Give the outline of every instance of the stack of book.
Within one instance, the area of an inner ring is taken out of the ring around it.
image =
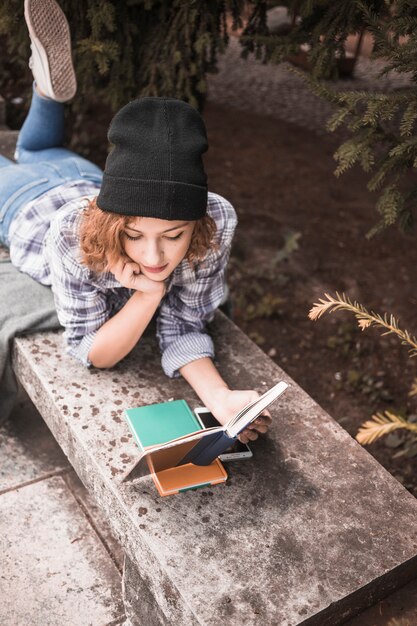
[[[280,382],[264,394],[243,408],[223,426],[202,429],[199,421],[185,400],[178,400],[134,408],[125,410],[125,417],[140,451],[140,455],[134,466],[123,476],[123,481],[132,480],[143,474],[143,466],[145,460],[160,495],[168,495],[204,486],[213,485],[227,480],[227,474],[222,464],[217,457],[225,451],[233,444],[240,433],[248,426],[275,400],[288,388],[287,382]]]

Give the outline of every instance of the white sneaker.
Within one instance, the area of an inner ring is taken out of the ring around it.
[[[31,40],[32,55],[28,63],[31,69],[37,86],[44,96],[60,102],[64,102],[70,99],[75,95],[77,86],[75,73],[72,61],[71,42],[69,26],[65,15],[55,0],[25,0],[24,6],[25,10],[25,18]]]

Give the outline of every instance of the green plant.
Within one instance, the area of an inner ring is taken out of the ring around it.
[[[274,317],[280,315],[282,305],[284,301],[281,297],[277,296],[270,292],[266,292],[261,297],[261,298],[254,303],[247,305],[244,317],[246,320],[261,319],[269,319]]]
[[[302,236],[303,235],[299,232],[289,229],[284,234],[284,243],[281,249],[278,250],[278,251],[272,259],[271,263],[274,267],[283,261],[288,259],[293,253],[299,249],[299,243],[298,243]]]
[[[233,294],[235,310],[240,318],[246,322],[259,319],[272,319],[281,316],[285,299],[276,294],[287,281],[287,277],[280,272],[280,264],[291,256],[299,247],[298,241],[301,237],[301,233],[290,229],[284,233],[284,243],[270,260],[253,264],[247,263],[242,259],[232,256],[229,265],[229,274],[231,278],[233,289],[233,279],[239,280],[239,291]]]
[[[372,311],[368,311],[364,306],[356,302],[352,302],[345,294],[338,294],[334,297],[326,293],[324,298],[315,303],[309,313],[309,318],[316,321],[325,313],[341,310],[347,311],[353,314],[357,320],[359,327],[362,331],[372,326],[384,329],[383,335],[392,334],[399,338],[402,344],[408,346],[410,357],[417,357],[417,338],[406,330],[404,331],[399,328],[398,322],[394,316],[385,314],[382,316]],[[383,413],[378,412],[362,424],[356,436],[357,441],[364,445],[368,445],[378,439],[396,430],[403,429],[412,434],[412,438],[406,444],[404,449],[406,454],[412,446],[414,450],[417,439],[417,425],[413,418],[407,419],[397,412],[387,411]],[[416,378],[410,391],[410,395],[415,395],[417,391],[417,380]]]
[[[404,229],[412,226],[417,194],[417,185],[413,176],[417,167],[417,138],[416,131],[417,109],[417,4],[408,0],[322,0],[316,3],[309,0],[288,0],[280,3],[288,7],[292,27],[280,35],[271,35],[266,27],[266,8],[260,3],[241,39],[245,54],[254,53],[265,62],[280,63],[299,52],[300,46],[306,45],[311,74],[306,74],[294,68],[289,68],[305,79],[315,94],[337,107],[326,128],[331,132],[344,125],[352,136],[340,145],[334,156],[338,164],[334,174],[340,175],[357,163],[370,175],[368,190],[380,192],[376,207],[382,217],[367,235],[371,236],[383,228],[399,222]],[[360,40],[365,32],[371,33],[374,41],[372,57],[383,61],[379,76],[383,76],[392,70],[409,77],[410,87],[393,90],[388,93],[352,90],[334,90],[322,80],[337,77],[340,63],[346,56],[345,46],[348,35],[356,35]]]

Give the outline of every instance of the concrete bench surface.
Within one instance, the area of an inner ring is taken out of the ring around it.
[[[211,326],[221,373],[232,388],[255,388],[261,393],[282,378],[293,385],[272,408],[274,419],[269,435],[253,444],[254,459],[226,465],[230,477],[226,484],[163,498],[159,497],[149,475],[131,484],[120,484],[121,476],[133,463],[138,451],[122,415],[125,408],[185,397],[193,408],[201,403],[184,379],[168,379],[163,373],[152,327],[129,356],[111,370],[87,369],[65,354],[61,330],[15,339],[12,366],[85,485],[93,492],[125,550],[124,601],[132,625],[263,624],[283,626],[310,625],[325,626],[338,625],[417,576],[417,501],[400,484],[225,316],[218,312]]]

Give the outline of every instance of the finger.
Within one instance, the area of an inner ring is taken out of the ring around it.
[[[129,279],[132,275],[136,276],[140,274],[140,268],[138,264],[134,263],[126,263],[123,270],[122,274],[125,279]]]
[[[258,433],[255,431],[247,429],[246,428],[243,432],[247,438],[247,439],[251,441],[255,441],[258,437]]]
[[[268,416],[261,416],[254,420],[253,424],[269,424],[272,422],[272,418]]]
[[[264,421],[259,424],[259,426],[266,427],[267,429],[270,428],[270,427],[272,423],[272,419],[266,421]]]
[[[264,434],[264,433],[268,432],[269,427],[266,425],[254,425],[256,426],[247,427],[249,428],[253,431]]]
[[[270,425],[272,422],[272,417],[269,413],[267,414],[262,414],[254,421],[257,423],[266,424]]]
[[[136,263],[132,261],[125,263],[124,270],[128,270],[132,272],[140,272],[140,266]]]
[[[269,428],[272,422],[272,419],[266,416],[261,416],[263,417],[258,418],[247,427],[252,429],[259,430],[259,427],[264,427]]]

